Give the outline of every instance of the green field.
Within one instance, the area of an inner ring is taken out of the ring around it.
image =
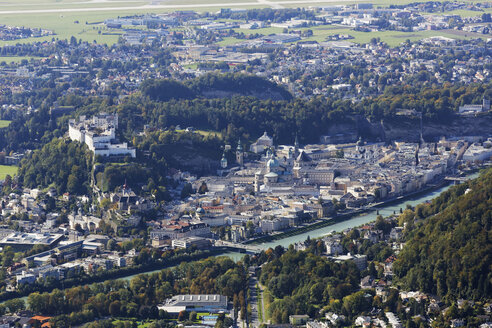
[[[179,10],[190,10],[215,12],[224,7],[237,8],[262,8],[269,7],[268,3],[262,3],[257,0],[167,0],[156,4],[149,0],[107,0],[103,1],[81,0],[5,0],[0,3],[0,22],[5,25],[44,28],[54,31],[56,35],[37,38],[32,38],[10,41],[0,41],[0,46],[8,44],[27,43],[35,41],[47,41],[53,39],[68,39],[73,36],[84,41],[112,44],[118,41],[119,35],[104,35],[109,32],[101,23],[106,19],[121,16],[149,13],[161,13]],[[338,33],[349,33],[356,38],[352,42],[365,43],[374,37],[380,37],[384,41],[393,46],[398,44],[407,39],[415,40],[435,35],[440,35],[457,38],[466,38],[454,35],[439,33],[439,31],[429,31],[414,33],[394,32],[390,31],[373,33],[353,32],[348,29],[333,31],[316,29],[315,35],[308,40],[324,41],[328,35]],[[369,2],[377,6],[387,6],[396,2],[389,0],[361,0],[314,2],[310,0],[282,0],[281,7],[304,7],[342,4],[346,5],[361,2]],[[255,30],[236,30],[246,33],[253,33],[268,34],[282,32],[282,28],[267,28]],[[484,12],[460,10],[442,14],[457,14],[467,17],[480,15]],[[241,42],[235,39],[225,39],[219,44],[226,45]],[[398,0],[398,4],[415,2],[415,0]],[[276,7],[275,0],[269,0],[270,5]],[[1,57],[0,62],[10,60]],[[13,59],[20,61],[25,58]],[[491,8],[486,12],[492,12]]]
[[[435,14],[442,15],[459,15],[462,17],[475,17],[480,16],[484,13],[492,13],[492,8],[488,8],[483,11],[484,12],[480,11],[462,10],[449,11],[447,12],[437,13]]]
[[[416,41],[434,36],[442,36],[457,39],[469,39],[478,37],[486,39],[488,35],[479,35],[472,33],[456,33],[456,31],[442,30],[438,30],[410,32],[392,31],[370,32],[359,32],[347,27],[330,25],[324,25],[315,27],[295,29],[303,31],[310,29],[313,31],[313,36],[302,40],[303,41],[313,41],[322,42],[326,41],[328,36],[339,34],[348,34],[355,38],[346,41],[362,44],[369,43],[372,38],[379,38],[390,46],[397,46],[407,40]],[[247,34],[257,33],[267,35],[274,33],[282,33],[283,29],[275,27],[265,28],[252,30],[240,29],[235,29],[235,31]],[[228,37],[216,44],[224,46],[244,42],[244,40]]]
[[[442,36],[457,39],[468,39],[477,37],[470,34],[469,32],[469,36],[453,34],[444,30],[430,31],[405,32],[397,31],[366,32],[354,31],[348,28],[344,29],[329,29],[313,28],[313,36],[302,41],[313,41],[324,42],[329,35],[340,34],[348,34],[355,38],[346,41],[362,44],[369,43],[372,38],[379,38],[390,46],[397,46],[406,40],[415,41],[421,40],[433,36]],[[486,38],[486,36],[482,36],[482,38]]]
[[[32,59],[41,59],[41,57],[20,56],[11,57],[9,56],[0,56],[0,63],[2,62],[6,62],[7,64],[14,63],[19,63],[23,60],[25,60],[29,61]],[[0,128],[2,127],[1,122],[0,120]]]
[[[194,130],[193,132],[200,134],[206,137],[210,136],[214,136],[214,135],[219,138],[222,138],[222,133],[217,131],[213,131],[199,130]],[[185,130],[183,129],[177,129],[176,132],[185,132]]]
[[[0,180],[3,180],[8,175],[12,176],[16,174],[17,174],[18,168],[19,167],[13,166],[0,165]]]
[[[237,44],[246,41],[243,39],[239,39],[232,37],[227,37],[223,39],[223,40],[216,43],[217,44],[221,46],[225,46]]]
[[[12,121],[4,120],[0,120],[0,128],[4,128],[9,126],[11,122]],[[0,59],[2,58],[1,56]],[[1,63],[1,59],[0,61]]]
[[[113,44],[117,42],[119,37],[118,35],[104,35],[105,32],[112,32],[104,27],[101,23],[106,19],[121,16],[126,16],[149,13],[161,13],[179,10],[179,4],[172,8],[156,9],[149,7],[138,9],[106,10],[112,8],[106,8],[101,7],[99,11],[86,11],[48,12],[32,13],[28,12],[22,13],[6,13],[7,10],[14,10],[2,3],[0,6],[0,23],[6,25],[48,29],[54,31],[55,35],[36,38],[30,38],[8,41],[0,41],[0,46],[24,43],[48,41],[54,39],[69,39],[73,36],[83,41]],[[221,7],[204,7],[195,8],[201,11],[215,12]],[[260,8],[266,6],[256,5],[242,6],[245,8]],[[60,6],[60,10],[69,9],[69,4],[64,3],[66,6]],[[16,11],[24,7],[15,7]],[[127,6],[120,4],[119,8]],[[183,8],[189,10],[194,8]]]

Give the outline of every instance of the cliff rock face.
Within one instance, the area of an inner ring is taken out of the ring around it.
[[[231,98],[235,96],[251,96],[263,100],[267,100],[269,99],[277,101],[280,100],[288,100],[290,99],[285,93],[278,90],[274,90],[269,88],[264,90],[244,90],[236,92],[223,90],[210,90],[204,91],[200,94],[206,98]]]
[[[492,113],[489,113],[477,116],[458,116],[454,117],[450,124],[426,124],[424,121],[424,139],[435,139],[441,136],[451,137],[454,136],[492,136]]]
[[[492,136],[492,113],[488,113],[475,116],[460,116],[456,115],[445,122],[423,120],[423,138],[427,141],[437,141],[443,136],[447,138],[458,136]],[[384,120],[380,122],[371,122],[364,118],[359,118],[357,123],[352,126],[357,126],[358,134],[370,140],[380,140],[391,141],[395,140],[413,142],[418,142],[420,139],[420,122],[419,118],[413,117],[403,117],[403,116]]]

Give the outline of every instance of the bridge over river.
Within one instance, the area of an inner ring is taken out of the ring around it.
[[[226,247],[230,248],[234,250],[242,251],[246,251],[246,253],[259,253],[263,250],[265,250],[265,247],[260,245],[244,244],[240,243],[236,243],[228,241],[215,240],[215,246]]]

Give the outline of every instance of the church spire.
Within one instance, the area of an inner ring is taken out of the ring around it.
[[[294,145],[294,156],[296,159],[299,154],[299,144],[298,137],[297,133],[296,133]]]

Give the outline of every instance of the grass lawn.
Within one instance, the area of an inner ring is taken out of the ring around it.
[[[369,43],[372,38],[379,38],[390,46],[393,47],[397,46],[408,39],[411,41],[415,41],[434,36],[442,36],[457,39],[468,39],[477,37],[472,33],[468,33],[468,36],[452,33],[445,30],[438,30],[410,32],[392,31],[368,32],[364,32],[354,31],[349,28],[339,28],[331,26],[323,26],[319,27],[314,27],[310,29],[313,31],[313,37],[302,40],[324,42],[329,35],[340,34],[347,34],[352,36],[355,38],[346,41],[362,44]]]
[[[262,303],[262,294],[261,289],[257,283],[256,289],[257,287],[257,297],[258,303],[257,301],[258,314],[259,322],[262,323],[264,322],[263,314],[262,309],[263,308]]]
[[[348,27],[336,25],[324,25],[297,29],[303,31],[309,29],[313,31],[313,36],[300,41],[313,41],[322,42],[326,41],[327,37],[336,34],[347,34],[355,37],[346,41],[362,44],[366,44],[370,42],[372,38],[379,38],[390,46],[393,47],[397,46],[408,39],[411,41],[415,41],[434,36],[442,36],[457,39],[467,39],[479,37],[484,38],[488,36],[477,35],[473,33],[458,33],[454,31],[440,30],[410,32],[394,31],[368,32],[363,32],[355,31]],[[267,35],[275,33],[282,33],[282,28],[271,27],[267,28],[252,30],[242,29],[235,29],[236,32],[242,32],[246,34],[259,33],[257,34]],[[240,43],[246,40],[229,37],[217,43],[222,46]]]
[[[68,39],[72,36],[83,41],[112,44],[118,41],[119,35],[103,35],[107,32],[114,32],[116,31],[105,29],[104,25],[98,25],[106,19],[121,16],[126,16],[149,13],[161,13],[179,10],[178,4],[175,8],[156,9],[151,7],[144,7],[137,9],[105,10],[102,6],[100,11],[73,11],[39,13],[6,13],[3,11],[14,10],[23,10],[23,6],[10,7],[2,3],[0,6],[0,22],[5,25],[29,27],[46,29],[54,31],[55,35],[36,38],[30,38],[8,41],[0,41],[0,46],[9,45],[20,43],[25,43],[49,41],[53,38],[58,39]],[[216,12],[221,7],[200,7],[192,9],[204,12]],[[111,1],[103,4],[108,5],[122,7],[135,5],[127,2],[117,4]],[[252,2],[251,6],[245,4],[244,8],[262,8],[267,6],[257,5],[257,2]],[[66,5],[59,7],[63,9],[71,8],[72,4],[62,2]],[[94,3],[90,7],[97,7]],[[33,9],[26,6],[26,10]],[[227,7],[226,3],[223,7]],[[13,3],[16,1],[9,1]]]
[[[183,66],[183,68],[196,70],[198,68],[198,64],[196,63],[192,63],[194,64],[188,64]]]
[[[0,56],[0,63],[2,62],[6,62],[7,64],[14,63],[19,63],[23,60],[25,60],[29,61],[32,59],[42,59],[42,57],[21,56]]]
[[[217,137],[222,139],[222,137],[223,137],[221,132],[213,131],[197,130],[196,131],[196,132],[203,135],[204,136],[216,135]]]
[[[263,295],[263,299],[264,303],[265,313],[263,313],[263,318],[264,322],[267,322],[270,318],[268,309],[270,305],[273,301],[274,299],[270,292],[266,289],[264,289]]]
[[[217,131],[213,131],[199,130],[195,130],[192,132],[198,133],[206,137],[212,135],[212,136],[215,135],[219,138],[222,138],[222,133]],[[176,130],[176,132],[185,132],[185,130],[183,129],[179,130]]]
[[[216,42],[217,45],[224,46],[232,45],[240,43],[245,41],[247,41],[243,39],[239,39],[232,37],[224,37],[222,41]]]
[[[4,128],[9,126],[11,122],[12,121],[4,120],[0,120],[0,128]],[[2,58],[4,57],[0,57],[0,59]],[[2,61],[1,59],[0,62]]]
[[[12,166],[0,165],[0,180],[4,180],[7,175],[14,176],[18,171],[18,167],[14,166]]]
[[[485,13],[492,13],[492,8],[485,8],[483,12],[481,11],[461,10],[457,10],[446,12],[440,13],[436,13],[436,15],[459,15],[462,17],[475,17],[480,16]]]

